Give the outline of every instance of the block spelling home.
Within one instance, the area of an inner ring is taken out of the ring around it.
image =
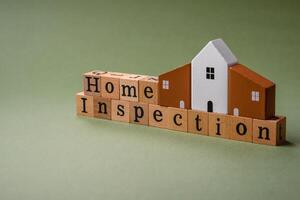
[[[83,74],[83,92],[76,93],[76,106],[78,115],[103,119],[112,120],[185,132],[260,144],[275,145],[283,145],[286,139],[286,116],[275,116],[275,93],[276,88],[274,83],[240,63],[232,52],[222,39],[216,39],[208,43],[189,63],[157,76],[152,76],[93,70]]]

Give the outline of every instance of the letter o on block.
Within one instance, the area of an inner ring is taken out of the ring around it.
[[[229,125],[229,137],[230,139],[242,141],[247,142],[252,142],[252,120],[253,122],[252,118],[243,117],[235,116],[228,116],[229,120],[228,119]]]

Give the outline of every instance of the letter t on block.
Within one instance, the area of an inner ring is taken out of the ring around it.
[[[281,145],[285,143],[286,135],[286,117],[282,116],[278,116],[280,117],[274,117],[274,119],[267,120],[263,120],[253,119],[253,143],[265,144],[270,145]]]

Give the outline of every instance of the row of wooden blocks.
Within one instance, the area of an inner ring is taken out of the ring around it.
[[[95,71],[88,72],[83,75],[83,84],[84,94],[94,96],[98,96],[111,99],[116,99],[154,104],[158,104],[158,78],[153,76],[140,75],[123,73],[115,72],[108,72],[93,70]]]
[[[76,93],[77,114],[79,115],[105,119],[131,123],[162,128],[190,133],[217,137],[255,143],[271,145],[279,145],[284,144],[286,136],[286,118],[282,116],[274,117],[274,119],[266,120],[261,120],[243,117],[213,113],[162,106],[156,104],[118,99],[107,98],[102,96],[88,95],[84,92]]]

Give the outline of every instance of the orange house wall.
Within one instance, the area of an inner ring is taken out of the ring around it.
[[[159,76],[158,95],[158,104],[162,106],[166,106],[179,108],[180,100],[183,100],[185,103],[185,109],[190,109],[191,107],[191,64],[187,64],[183,66],[174,70],[163,74]],[[164,79],[169,81],[169,89],[167,90],[163,89],[162,84]]]
[[[239,111],[239,116],[249,117],[259,119],[264,119],[268,118],[266,110],[266,89],[258,85],[242,76],[238,73],[234,71],[229,69],[228,78],[228,113],[233,116],[233,109],[238,107]],[[259,101],[252,101],[251,91],[259,91]]]
[[[266,119],[269,119],[275,116],[275,101],[276,91],[276,87],[274,84],[274,86],[267,89],[266,94],[266,100],[267,104],[266,109]]]

